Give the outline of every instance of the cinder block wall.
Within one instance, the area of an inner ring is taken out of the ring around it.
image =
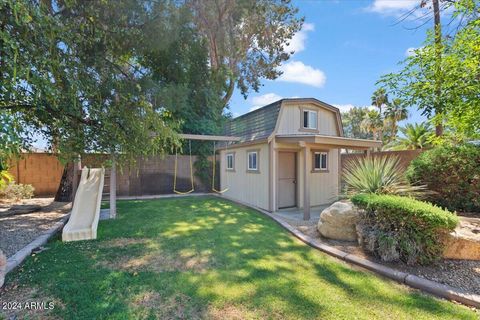
[[[28,153],[23,155],[19,160],[13,162],[9,170],[17,183],[26,184],[31,184],[35,189],[35,196],[53,196],[57,190],[63,173],[64,167],[56,157],[48,153]]]
[[[131,196],[165,194],[172,194],[175,168],[175,156],[170,155],[163,157],[158,156],[137,160],[136,164],[130,167],[117,167],[117,195],[122,196]],[[21,159],[13,163],[9,169],[17,183],[30,184],[35,188],[35,197],[53,197],[57,191],[63,174],[64,167],[55,156],[47,153],[29,153],[22,155]],[[190,190],[191,186],[189,156],[179,155],[177,170],[177,189],[181,191]],[[82,167],[99,167],[108,155],[96,154],[90,154],[82,157]],[[204,184],[194,174],[195,192],[210,192],[210,186]],[[109,191],[109,178],[110,172],[107,168],[104,191],[105,196]],[[192,156],[192,162],[196,162],[196,157]],[[217,171],[217,181],[219,176]]]

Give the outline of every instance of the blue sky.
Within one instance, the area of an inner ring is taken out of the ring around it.
[[[338,107],[343,111],[347,110],[352,106],[371,106],[370,99],[376,87],[375,82],[385,73],[399,70],[398,62],[406,58],[409,49],[420,47],[425,38],[426,29],[432,26],[432,22],[416,30],[410,30],[421,23],[412,19],[397,24],[401,15],[418,4],[420,0],[331,0],[297,1],[293,2],[300,10],[300,14],[306,17],[303,29],[295,37],[290,46],[297,51],[281,68],[285,72],[283,76],[273,81],[268,80],[262,81],[263,86],[258,93],[252,91],[246,101],[237,89],[229,105],[234,117],[243,114],[255,108],[282,98],[295,97],[313,97]],[[410,109],[410,118],[406,121],[411,122],[425,121],[415,107]]]

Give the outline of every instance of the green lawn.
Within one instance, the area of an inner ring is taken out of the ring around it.
[[[100,222],[97,241],[66,243],[55,240],[49,244],[49,249],[29,258],[21,269],[8,278],[9,286],[19,285],[6,293],[10,298],[54,301],[55,307],[50,313],[51,318],[70,319],[119,319],[142,318],[177,319],[266,319],[477,319],[479,315],[465,307],[431,297],[366,272],[353,269],[348,265],[306,246],[268,218],[257,212],[214,197],[192,197],[145,201],[119,201],[117,220]],[[30,317],[46,314],[29,312]]]

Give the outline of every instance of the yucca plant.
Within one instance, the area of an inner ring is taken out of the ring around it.
[[[405,176],[405,171],[400,163],[400,159],[396,156],[384,156],[372,157],[360,157],[347,161],[343,173],[343,177],[346,184],[346,190],[347,195],[351,195],[361,193],[390,194],[397,195],[407,195],[420,197],[426,193],[426,187],[411,185],[407,180]]]

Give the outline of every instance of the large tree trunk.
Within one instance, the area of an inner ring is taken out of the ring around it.
[[[72,201],[73,196],[72,192],[73,192],[72,188],[73,182],[73,165],[72,163],[68,163],[65,167],[62,176],[60,184],[54,199],[55,201],[64,202],[68,202]]]
[[[432,0],[434,17],[435,46],[435,65],[435,93],[436,97],[434,106],[436,115],[441,115],[443,110],[442,106],[441,95],[442,86],[441,77],[442,77],[441,72],[442,46],[442,34],[439,3],[439,0]],[[435,130],[436,136],[443,136],[443,118],[437,119]]]

